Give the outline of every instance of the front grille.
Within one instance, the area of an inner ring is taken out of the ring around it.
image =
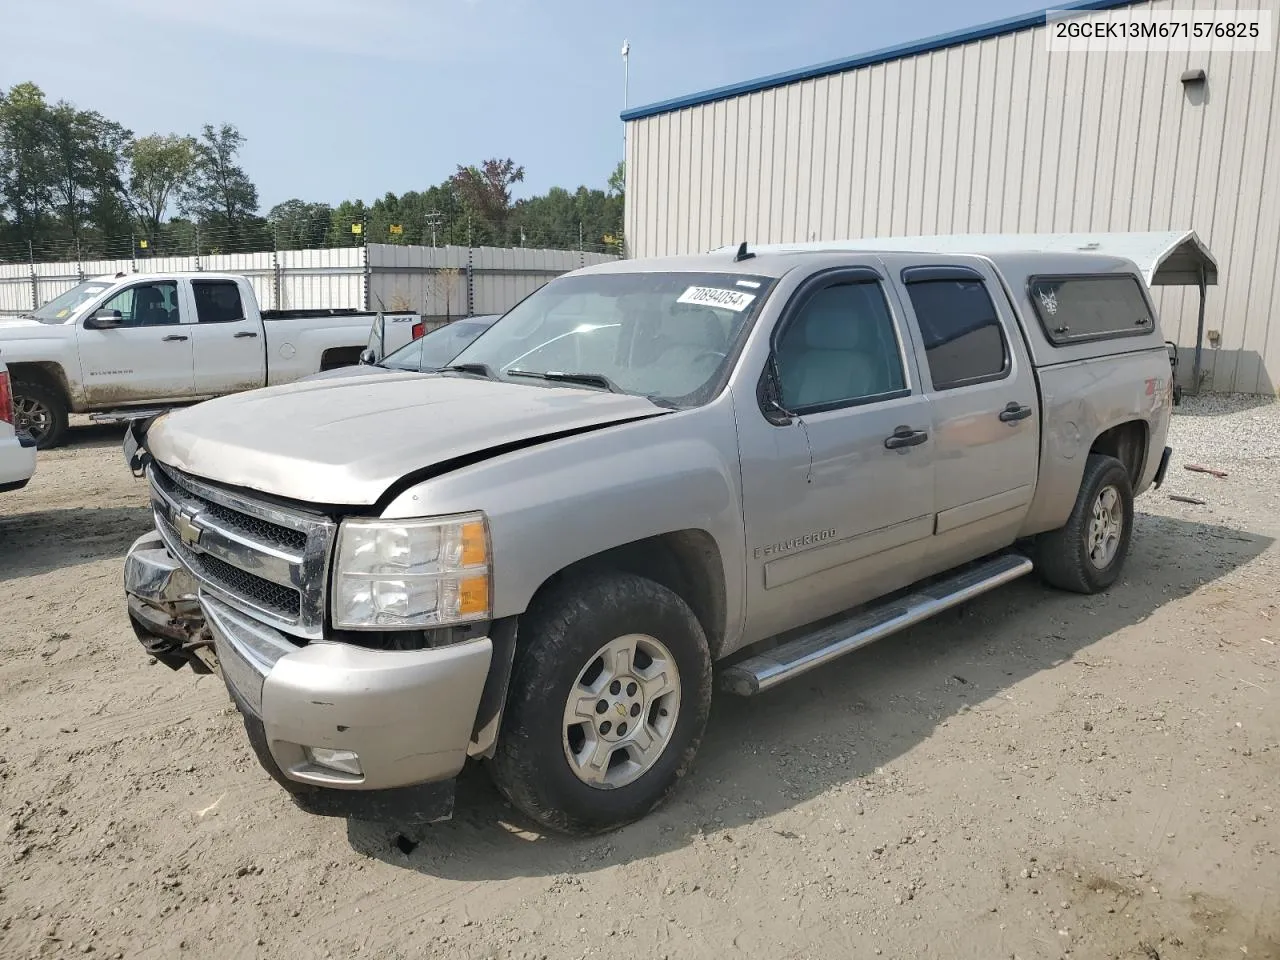
[[[297,551],[303,550],[307,543],[307,533],[264,520],[226,507],[201,495],[192,489],[190,483],[178,478],[170,477],[162,470],[157,472],[157,482],[175,496],[180,490],[186,497],[200,503],[201,512],[218,521],[223,526],[243,535],[247,538]]]
[[[272,582],[236,567],[214,556],[199,553],[187,547],[167,517],[157,514],[156,521],[161,532],[166,534],[170,545],[178,554],[177,558],[202,580],[216,585],[224,591],[249,602],[253,606],[294,622],[301,616],[301,598],[298,591]]]
[[[272,626],[309,640],[323,636],[327,559],[337,525],[326,518],[266,503],[153,462],[148,470],[156,526],[174,556],[214,595]]]

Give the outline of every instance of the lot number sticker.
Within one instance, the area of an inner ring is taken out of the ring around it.
[[[694,286],[687,289],[679,296],[677,302],[684,304],[698,305],[730,310],[734,312],[742,312],[754,301],[756,295],[734,290]]]

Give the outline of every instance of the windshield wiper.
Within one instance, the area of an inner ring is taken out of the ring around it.
[[[467,363],[452,364],[439,368],[440,372],[456,372],[477,375],[492,380],[497,378],[493,370],[487,364],[479,362],[469,362]],[[428,369],[420,372],[432,372]]]
[[[618,385],[605,375],[597,373],[549,371],[544,372],[518,369],[507,369],[506,375],[514,377],[527,377],[541,379],[548,381],[570,383],[601,388],[613,393],[626,393]]]

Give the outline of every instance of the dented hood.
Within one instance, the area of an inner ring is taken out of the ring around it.
[[[406,374],[304,382],[232,395],[166,414],[150,427],[144,443],[155,460],[203,478],[308,503],[369,506],[406,475],[548,437],[667,413],[644,398],[580,388],[538,386],[460,376]]]

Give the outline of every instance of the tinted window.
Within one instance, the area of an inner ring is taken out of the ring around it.
[[[447,364],[489,327],[491,323],[458,320],[428,333],[385,358],[380,365],[392,369],[415,371],[435,369]]]
[[[795,411],[841,405],[897,392],[905,389],[905,379],[893,321],[879,283],[874,282],[850,282],[820,289],[807,300],[784,330],[778,342],[776,353],[783,405]]]
[[[175,324],[179,322],[176,282],[156,282],[126,288],[107,300],[96,312],[113,312],[119,315],[122,326],[129,327]]]
[[[237,284],[231,281],[193,281],[192,285],[196,306],[197,318],[199,323],[233,322],[244,319],[244,313]]]
[[[1154,328],[1153,318],[1137,278],[1131,275],[1101,275],[1069,277],[1038,277],[1031,280],[1029,291],[1032,303],[1048,339],[1054,344],[1148,333]]]
[[[991,299],[983,283],[975,279],[939,279],[908,283],[907,288],[922,334],[934,389],[943,390],[1002,376],[1007,367],[1008,353],[1002,329]]]

